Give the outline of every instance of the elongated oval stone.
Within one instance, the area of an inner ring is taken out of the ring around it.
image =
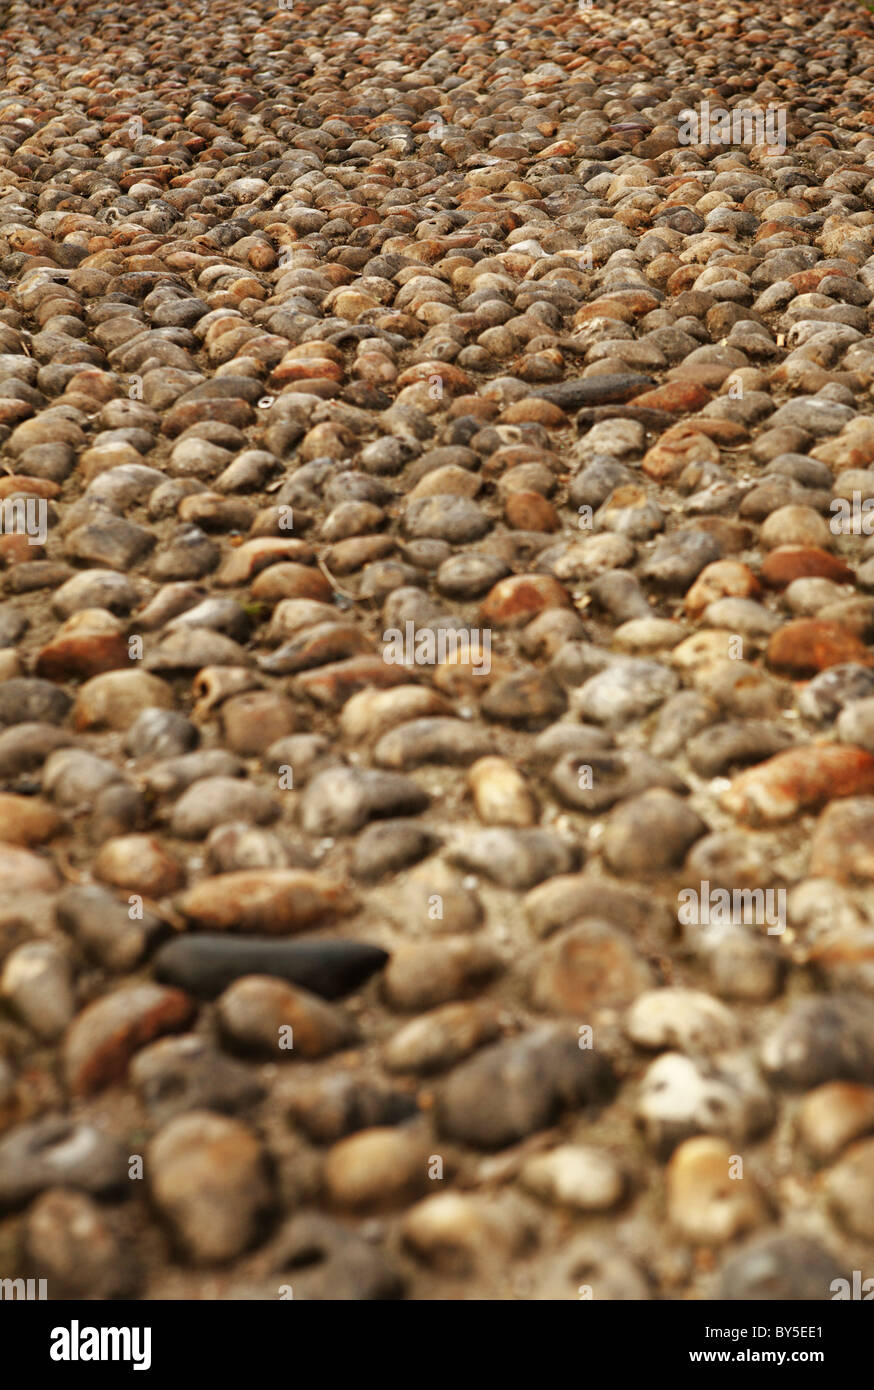
[[[177,986],[201,998],[214,998],[238,978],[253,974],[275,976],[305,988],[327,999],[342,997],[354,991],[387,962],[389,954],[377,946],[355,941],[319,940],[276,941],[270,938],[240,938],[203,934],[179,938],[164,945],[155,956],[155,971],[160,980]]]

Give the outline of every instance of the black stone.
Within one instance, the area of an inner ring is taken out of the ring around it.
[[[600,375],[543,386],[532,390],[531,395],[554,403],[566,410],[578,409],[582,407],[624,402],[652,388],[657,384],[652,377],[636,373]]]
[[[252,974],[276,976],[303,987],[327,999],[334,999],[349,994],[385,965],[389,955],[379,947],[354,941],[313,939],[309,940],[280,941],[270,938],[243,938],[214,934],[198,934],[174,940],[160,949],[155,958],[156,974],[160,980],[184,989],[202,998],[214,998],[237,979]]]

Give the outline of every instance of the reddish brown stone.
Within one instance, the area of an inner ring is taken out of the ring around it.
[[[177,900],[179,911],[205,929],[261,932],[280,934],[301,930],[349,913],[354,910],[355,900],[346,885],[320,874],[298,869],[261,869],[230,872],[201,881]]]
[[[288,658],[283,667],[284,671],[302,671],[342,661],[355,656],[372,652],[374,648],[374,639],[354,623],[337,621],[318,625],[293,637],[294,659]]]
[[[0,557],[5,565],[11,566],[45,558],[45,549],[42,545],[35,543],[23,532],[12,531],[0,536]]]
[[[506,578],[494,585],[482,603],[480,611],[483,620],[496,626],[516,628],[522,626],[546,608],[571,606],[571,599],[566,589],[553,577],[545,575],[526,574]]]
[[[11,428],[34,414],[34,407],[31,403],[11,398],[0,398],[0,426],[5,426]]]
[[[487,672],[482,669],[482,663],[472,657],[463,660],[463,652],[451,653],[445,662],[440,663],[434,668],[433,681],[436,688],[455,699],[479,699],[483,692],[499,681],[514,674],[514,667],[508,660],[493,651],[490,658],[490,667]]]
[[[660,481],[672,479],[680,474],[689,463],[718,463],[720,459],[719,449],[715,443],[700,430],[686,424],[669,428],[645,454],[641,464],[642,470],[648,476]]]
[[[779,219],[769,219],[761,224],[753,236],[753,241],[766,240],[778,234],[785,237],[790,242],[801,243],[805,241],[804,233],[799,229],[791,227],[787,221]]]
[[[0,499],[4,499],[14,494],[24,494],[49,499],[55,498],[60,492],[59,485],[50,481],[23,475],[12,474],[0,477]]]
[[[532,1000],[536,1008],[553,1013],[564,1013],[579,1017],[589,1017],[599,1008],[615,1009],[625,1007],[641,992],[654,983],[652,971],[635,949],[632,939],[626,939],[617,929],[595,921],[585,926],[573,927],[563,932],[544,949],[533,979]]]
[[[228,586],[244,584],[270,565],[283,561],[309,563],[313,558],[313,552],[310,546],[301,540],[270,537],[260,537],[245,542],[229,551],[215,575],[217,584]]]
[[[559,454],[543,449],[538,449],[528,445],[506,445],[488,457],[481,470],[482,477],[496,477],[519,465],[529,463],[539,463],[557,475],[567,472],[567,462]]]
[[[217,421],[228,424],[240,429],[244,429],[255,421],[255,413],[251,405],[242,399],[228,398],[209,398],[199,400],[179,403],[168,412],[163,421],[162,433],[172,438],[177,436],[194,424],[206,421]]]
[[[821,281],[828,276],[835,273],[833,269],[829,268],[813,267],[786,277],[793,287],[797,295],[806,294],[816,292]]]
[[[696,415],[685,424],[689,427],[701,433],[714,442],[725,448],[734,448],[749,440],[749,430],[743,425],[735,421]]]
[[[874,664],[874,655],[857,636],[837,622],[811,618],[800,618],[790,622],[774,633],[769,641],[766,654],[767,663],[773,669],[799,679],[809,678],[819,672],[835,665],[851,662],[867,665]]]
[[[874,1129],[874,1087],[857,1083],[837,1081],[823,1084],[806,1093],[801,1103],[798,1118],[798,1132],[809,1151],[822,1162],[836,1157],[854,1139]],[[848,955],[846,938],[840,939],[833,944],[826,938],[824,955],[832,957],[835,945],[845,959]],[[868,960],[872,954],[872,940],[869,933],[853,933],[865,947]],[[820,955],[820,950],[814,947],[810,958],[815,961]]]
[[[670,382],[677,381],[687,381],[701,386],[709,390],[718,390],[728,376],[736,369],[726,364],[714,363],[693,363],[688,365],[681,364],[669,370],[666,375],[666,380]]]
[[[634,315],[621,304],[614,301],[606,301],[602,299],[585,305],[576,313],[573,322],[575,327],[583,327],[593,320],[601,318],[611,318],[621,322],[633,322]]]
[[[704,387],[689,380],[669,382],[661,386],[637,396],[634,401],[635,408],[662,410],[672,414],[680,414],[697,410],[711,399],[711,392]]]
[[[671,275],[666,286],[668,293],[672,296],[678,295],[686,290],[691,290],[701,271],[699,265],[691,264],[682,267]]]
[[[334,345],[326,340],[320,339],[297,345],[287,350],[283,355],[282,362],[292,362],[296,360],[303,360],[307,362],[317,359],[331,362],[342,367],[343,363],[343,353]],[[335,267],[338,271],[343,268]]]
[[[447,413],[452,418],[463,416],[470,416],[487,421],[493,420],[500,412],[500,406],[497,402],[488,398],[474,395],[464,395],[453,398]]]
[[[871,433],[853,432],[852,425],[836,438],[825,441],[810,450],[810,456],[827,464],[836,475],[849,469],[860,468],[868,468],[874,458],[874,438]]]
[[[448,362],[437,360],[427,360],[406,368],[397,378],[397,387],[401,388],[418,383],[432,384],[432,378],[436,378],[442,385],[442,390],[449,394],[459,394],[469,391],[474,387],[470,377],[460,368]]]
[[[769,588],[781,590],[798,578],[811,577],[823,577],[838,583],[854,583],[855,572],[840,558],[814,546],[782,546],[768,553],[762,565],[761,572],[762,582]]]
[[[516,530],[549,532],[558,530],[561,524],[559,516],[554,506],[539,493],[521,491],[510,493],[505,504],[505,516],[508,526]]]
[[[626,310],[636,318],[643,316],[662,307],[661,300],[648,290],[643,289],[612,290],[600,297],[597,303],[604,304],[618,305]]]
[[[61,817],[49,803],[37,797],[0,792],[0,842],[10,845],[33,846],[49,841],[63,828],[64,824]]]
[[[396,549],[397,541],[391,536],[379,534],[365,536],[352,536],[338,542],[329,548],[324,556],[324,562],[332,574],[342,575],[353,573],[366,565],[389,555]]]
[[[64,1044],[64,1063],[67,1082],[73,1097],[88,1096],[124,1078],[130,1058],[141,1047],[161,1035],[180,1030],[188,1025],[196,1011],[192,999],[180,990],[151,984],[143,984],[117,990],[87,1006],[70,1027]]]
[[[269,603],[288,598],[305,598],[323,602],[332,602],[334,591],[325,576],[316,568],[292,562],[281,562],[269,567],[257,576],[250,589],[251,598]]]
[[[105,403],[122,393],[118,380],[109,373],[96,369],[84,369],[73,376],[68,382],[66,388],[66,393],[77,393],[91,396],[95,400]]]
[[[35,670],[37,676],[51,680],[66,680],[76,676],[86,678],[112,670],[128,667],[130,662],[127,638],[121,631],[74,632],[60,635],[41,649],[37,657]]]
[[[540,423],[548,428],[563,428],[571,424],[567,415],[557,404],[533,397],[529,397],[512,403],[500,414],[499,424],[508,424],[526,422]]]
[[[236,695],[223,702],[220,708],[220,716],[227,746],[242,757],[260,757],[272,743],[293,732],[297,727],[296,711],[293,702],[280,692],[273,690],[253,690]]]
[[[482,481],[478,474],[468,469],[451,464],[430,470],[423,475],[407,495],[408,500],[416,500],[421,497],[428,497],[452,495],[472,499],[478,494],[482,487]]]
[[[831,799],[865,794],[874,791],[874,757],[863,749],[850,745],[820,744],[790,749],[736,776],[721,800],[724,808],[742,820],[755,824],[775,824],[790,820],[802,812],[816,810]]]

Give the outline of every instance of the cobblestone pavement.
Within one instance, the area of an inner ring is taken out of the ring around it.
[[[736,2],[724,11],[672,0],[335,3],[10,3],[0,18],[0,806],[0,1277],[46,1277],[50,1297],[226,1299],[832,1299],[836,1279],[874,1276],[874,347],[874,25],[862,6]]]

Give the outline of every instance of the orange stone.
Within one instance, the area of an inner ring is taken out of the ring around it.
[[[510,494],[505,504],[505,515],[508,526],[515,530],[550,532],[560,529],[561,522],[555,507],[539,493],[519,491]]]
[[[270,537],[259,537],[244,542],[227,553],[214,577],[219,585],[231,586],[244,584],[270,565],[282,562],[309,563],[313,558],[312,548],[301,540]]]
[[[18,493],[49,499],[55,498],[60,491],[59,485],[48,480],[44,480],[24,475],[14,474],[0,477],[0,499],[4,499]]]
[[[654,409],[676,414],[698,410],[711,399],[712,393],[704,387],[689,380],[669,382],[652,390],[647,391],[634,399],[634,408]]]
[[[563,428],[569,426],[570,420],[564,411],[558,406],[551,402],[532,397],[528,397],[512,403],[499,416],[499,424],[508,424],[524,422],[538,422],[548,428]]]
[[[874,791],[874,757],[865,750],[851,745],[821,744],[793,748],[739,774],[722,797],[722,806],[743,821],[752,824],[775,824],[791,820],[804,811],[815,811],[832,799],[860,795]]]
[[[520,627],[545,609],[557,607],[571,607],[571,599],[566,589],[555,578],[545,575],[527,574],[505,578],[494,585],[482,603],[480,611],[483,620],[499,627]]]
[[[34,414],[34,406],[28,402],[11,398],[0,398],[0,426],[6,426],[11,428]]]
[[[575,314],[573,322],[574,327],[582,327],[594,320],[602,318],[611,318],[621,322],[633,322],[634,316],[629,309],[620,303],[601,300],[585,305]]]
[[[184,401],[174,406],[164,418],[162,425],[162,433],[173,438],[194,425],[206,421],[214,421],[224,423],[243,430],[254,422],[255,412],[250,404],[242,399],[228,398],[208,398],[197,401]]]
[[[434,667],[433,680],[434,686],[440,691],[454,699],[469,699],[478,700],[482,693],[498,681],[513,674],[516,668],[505,658],[492,651],[489,670],[485,671],[481,662],[458,651],[448,654],[447,660]]]
[[[485,397],[473,395],[462,395],[454,398],[447,412],[450,418],[470,415],[483,420],[492,420],[501,412],[498,402]],[[520,405],[524,403],[520,401],[513,404]],[[558,406],[552,408],[558,411]]]
[[[291,562],[281,562],[261,572],[251,586],[250,591],[253,599],[272,602],[288,598],[305,598],[323,602],[333,602],[333,588],[319,569]]]
[[[703,434],[709,439],[723,447],[731,449],[738,447],[749,439],[749,430],[743,425],[738,422],[696,415],[686,423],[687,427]]]
[[[273,370],[271,380],[277,384],[300,380],[318,379],[339,382],[343,381],[344,373],[342,366],[326,358],[312,356],[308,358],[298,358],[289,360],[287,356]]]
[[[621,290],[609,291],[594,301],[594,305],[602,307],[606,305],[618,306],[635,319],[662,307],[662,300],[648,290],[642,288],[634,290]]]
[[[690,381],[711,390],[717,390],[736,368],[721,363],[694,363],[687,365],[680,365],[670,369],[666,375],[666,381]]]
[[[843,560],[817,547],[797,546],[782,546],[770,552],[762,563],[761,574],[762,582],[769,588],[781,590],[798,578],[813,577],[823,577],[838,583],[852,583],[856,574]]]
[[[451,394],[459,394],[473,390],[473,384],[469,376],[460,368],[450,363],[439,360],[428,360],[416,364],[404,370],[397,378],[397,386],[401,388],[418,383],[431,383],[433,377],[440,382],[444,391]]]
[[[178,1031],[187,1026],[197,1011],[194,1001],[182,991],[145,983],[108,994],[90,1004],[76,1017],[67,1034],[64,1045],[64,1063],[67,1083],[73,1096],[89,1096],[124,1078],[130,1059],[139,1048],[163,1034]]]
[[[874,664],[874,655],[856,635],[837,622],[813,618],[799,618],[788,623],[773,634],[768,643],[765,659],[771,668],[798,679],[808,678],[835,665],[850,662],[868,666]]]
[[[61,634],[41,649],[36,659],[35,672],[38,677],[50,680],[62,681],[77,677],[86,678],[109,671],[129,667],[130,661],[127,638],[121,631],[85,631]]]
[[[720,462],[719,447],[702,432],[687,425],[673,426],[662,435],[643,457],[641,468],[646,475],[659,481],[670,480],[678,476],[689,463]]]
[[[787,277],[788,281],[793,287],[798,295],[805,294],[817,291],[820,282],[828,276],[835,273],[833,269],[813,267],[791,275]]]
[[[8,566],[43,559],[46,553],[44,547],[38,543],[33,541],[23,532],[10,532],[0,535],[0,559]]]
[[[677,295],[688,289],[691,289],[701,272],[699,266],[694,264],[683,266],[672,274],[667,282],[666,289],[671,296]]]

